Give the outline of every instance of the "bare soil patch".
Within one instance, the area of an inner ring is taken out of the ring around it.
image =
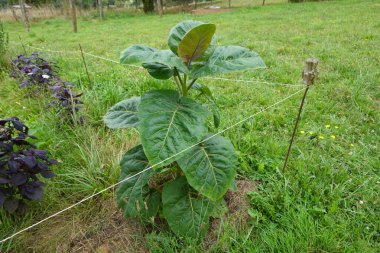
[[[62,217],[58,217],[44,224],[36,231],[24,235],[25,245],[30,245],[29,249],[22,249],[22,252],[71,252],[80,253],[95,252],[99,253],[128,252],[133,252],[144,253],[149,251],[144,248],[143,240],[145,232],[143,228],[138,221],[130,219],[126,220],[118,207],[114,199],[110,199],[91,204],[94,206],[87,212],[86,216],[74,215],[70,212]]]
[[[228,213],[222,218],[218,218],[210,220],[209,230],[203,242],[206,249],[210,248],[213,245],[217,242],[219,235],[223,233],[223,224],[228,224],[233,227],[236,231],[242,231],[247,229],[247,225],[250,218],[248,211],[250,206],[249,202],[247,198],[247,194],[256,190],[257,192],[258,182],[247,180],[237,180],[237,188],[236,192],[229,190],[226,194],[224,198],[228,207]]]

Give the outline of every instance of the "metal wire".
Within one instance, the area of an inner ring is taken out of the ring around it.
[[[202,143],[233,128],[240,124],[241,124],[250,119],[280,104],[301,92],[305,89],[303,88],[296,92],[282,99],[271,105],[266,107],[255,113],[245,118],[222,130],[210,136],[195,144],[190,146],[183,150],[155,164],[146,168],[143,170],[110,186],[96,193],[86,197],[79,201],[51,215],[13,234],[12,235],[1,240],[0,243],[3,243],[28,230],[48,220],[57,216],[62,213],[79,205],[84,202],[109,190],[120,184],[141,174],[181,154]]]
[[[233,79],[217,77],[204,77],[204,79],[217,80],[226,81],[239,82],[250,83],[265,84],[275,86],[299,87],[304,87],[304,84],[299,84],[279,83],[271,82],[255,79],[246,80],[242,79]],[[24,45],[24,46],[35,49],[40,51],[44,51],[54,53],[58,53],[65,54],[63,53],[76,54],[80,54],[80,51],[63,51],[53,50],[35,47],[27,44]],[[114,60],[83,51],[83,53],[94,58],[110,62],[117,64],[122,64],[118,61]],[[121,65],[125,65],[131,67],[141,69],[145,69],[142,67],[137,65],[129,64],[124,64],[124,63]],[[23,45],[22,43],[12,42],[10,42],[16,44]],[[253,68],[256,69],[263,69],[267,67],[260,67],[258,68]]]

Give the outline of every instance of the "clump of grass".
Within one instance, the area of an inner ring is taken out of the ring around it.
[[[7,54],[9,43],[9,37],[8,33],[4,31],[4,28],[2,23],[0,21],[0,70],[1,68],[0,72],[3,72],[3,70],[5,70],[9,69],[9,63],[7,58]],[[1,74],[3,73],[0,73]]]

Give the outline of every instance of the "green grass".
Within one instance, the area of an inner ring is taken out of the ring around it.
[[[29,34],[24,34],[21,24],[5,23],[4,27],[10,34],[10,42],[18,43],[20,34],[23,43],[55,50],[78,50],[80,42],[85,51],[117,60],[119,52],[128,46],[139,43],[162,48],[166,47],[167,33],[172,26],[185,19],[196,19],[217,24],[218,43],[222,45],[235,44],[247,47],[258,52],[266,62],[268,69],[248,71],[224,76],[235,79],[257,79],[280,83],[300,83],[300,74],[305,58],[315,57],[320,60],[320,77],[308,96],[293,151],[285,175],[280,171],[300,100],[301,94],[226,133],[238,151],[240,163],[239,175],[260,181],[259,191],[249,195],[251,206],[249,213],[252,218],[248,230],[237,232],[228,223],[212,250],[220,252],[380,252],[379,196],[380,84],[380,4],[374,0],[356,1],[348,0],[298,4],[280,4],[258,7],[236,9],[231,13],[194,16],[187,14],[167,15],[163,17],[124,14],[118,14],[108,18],[102,24],[96,19],[79,20],[78,34],[71,33],[69,20],[58,19],[33,23]],[[142,93],[153,88],[175,88],[170,81],[155,81],[142,71],[85,56],[94,88],[90,88],[78,53],[61,55],[46,53],[47,59],[58,61],[63,79],[78,83],[78,90],[83,90],[85,125],[73,128],[64,124],[59,124],[54,112],[43,108],[50,98],[29,98],[24,96],[16,81],[9,79],[4,72],[0,83],[0,117],[18,116],[28,124],[38,138],[38,147],[50,150],[53,156],[63,162],[56,167],[57,177],[47,184],[45,200],[32,204],[28,216],[12,218],[0,211],[0,239],[116,182],[119,174],[118,161],[123,153],[139,141],[135,130],[113,131],[104,128],[102,117],[110,106],[124,98]],[[221,130],[294,92],[298,88],[202,79],[215,93],[222,116]],[[55,252],[60,238],[47,237],[44,241],[34,235],[54,227],[54,221],[23,234],[3,245],[1,250]],[[157,231],[143,239],[152,252],[185,252],[204,251],[196,242],[176,239],[171,233]],[[70,211],[64,216],[68,224],[94,214],[94,204],[113,197],[113,191]],[[10,55],[23,52],[20,45],[12,44]],[[36,240],[35,246],[27,243]]]

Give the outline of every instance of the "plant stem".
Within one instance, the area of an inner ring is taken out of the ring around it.
[[[187,88],[187,90],[190,90],[194,83],[196,82],[197,78],[195,79],[193,79],[190,84]]]
[[[187,76],[188,75],[184,74],[184,79],[182,83],[180,84],[182,84],[183,96],[186,96],[187,94],[187,89],[186,84],[187,80]]]
[[[183,95],[182,92],[182,90],[180,82],[177,76],[175,75],[174,74],[174,79],[180,94]]]
[[[177,89],[178,88],[180,94],[183,95],[182,86],[182,84],[179,73],[176,67],[174,67],[174,73],[173,77],[177,85]]]

